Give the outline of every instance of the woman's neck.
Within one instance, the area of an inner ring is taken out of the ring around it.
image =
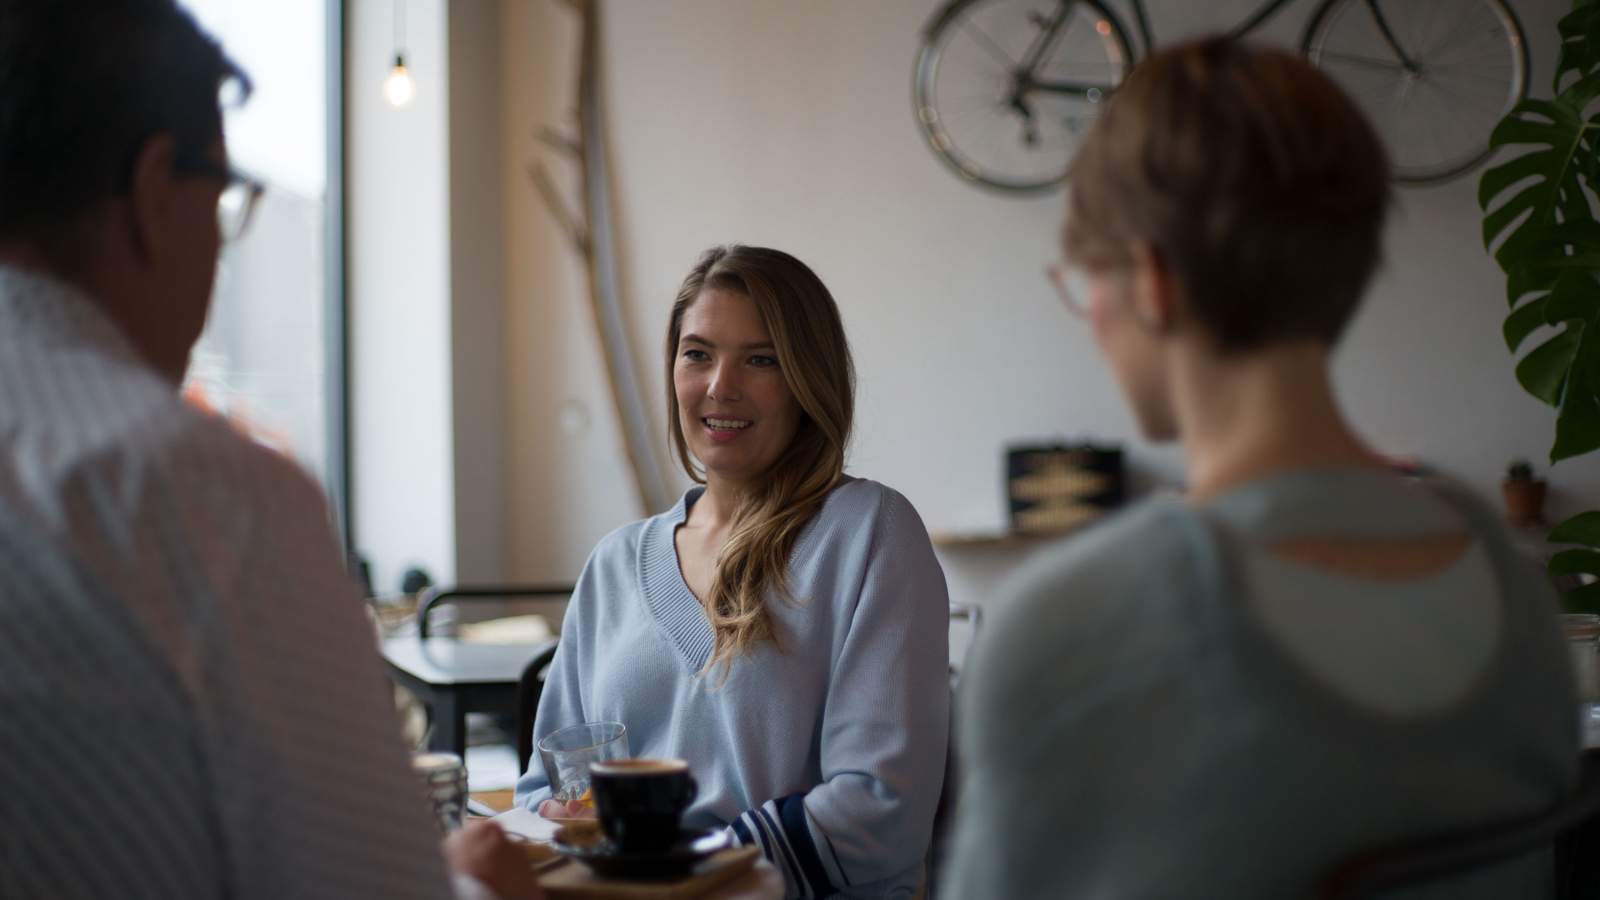
[[[1278,471],[1311,466],[1381,466],[1381,461],[1351,430],[1340,411],[1328,377],[1328,350],[1312,342],[1272,348],[1238,357],[1219,356],[1205,347],[1177,354],[1174,369],[1173,407],[1187,460],[1190,499],[1205,500],[1235,486]]]
[[[742,485],[733,483],[708,473],[705,489],[690,510],[685,524],[693,528],[717,531],[726,530],[735,518],[743,491]]]

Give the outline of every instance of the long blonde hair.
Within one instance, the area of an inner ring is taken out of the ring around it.
[[[715,639],[706,670],[728,664],[763,641],[776,640],[765,598],[771,595],[790,600],[787,572],[789,556],[798,536],[842,478],[845,454],[853,422],[855,372],[836,301],[818,277],[798,259],[773,249],[733,245],[706,250],[684,280],[672,309],[666,343],[669,436],[684,470],[697,482],[705,483],[704,471],[690,455],[682,428],[673,375],[684,315],[707,287],[750,297],[769,335],[787,385],[803,413],[793,441],[740,501],[726,542],[718,555],[715,575],[705,606]]]

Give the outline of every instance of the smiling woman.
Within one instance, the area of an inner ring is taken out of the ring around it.
[[[709,250],[685,280],[671,314],[667,342],[672,440],[687,474],[707,484],[701,515],[692,514],[675,539],[687,584],[704,605],[716,636],[711,664],[723,663],[772,635],[763,595],[771,590],[787,594],[784,569],[796,537],[840,479],[853,415],[854,369],[834,299],[813,272],[793,256],[765,248],[735,247]]]
[[[800,413],[754,302],[747,296],[731,290],[708,288],[680,318],[683,333],[678,339],[672,367],[674,397],[679,409],[674,435],[707,468],[722,477],[745,481],[769,467],[795,435]]]
[[[854,370],[837,306],[821,280],[798,259],[776,250],[731,245],[704,253],[678,291],[665,344],[671,437],[685,470],[698,482],[671,511],[618,529],[597,547],[579,579],[534,728],[536,738],[573,723],[621,720],[637,756],[686,759],[701,788],[685,825],[726,827],[740,843],[757,844],[786,878],[790,896],[900,896],[919,886],[943,777],[948,727],[947,592],[923,523],[903,496],[881,484],[843,474],[853,415]],[[551,794],[546,773],[530,768],[518,785],[518,803],[539,808]]]

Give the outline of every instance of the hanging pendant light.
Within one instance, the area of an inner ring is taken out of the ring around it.
[[[404,49],[404,0],[395,0],[394,8],[395,46],[394,62],[383,88],[384,97],[391,106],[397,109],[405,107],[414,99],[416,88],[405,62]]]

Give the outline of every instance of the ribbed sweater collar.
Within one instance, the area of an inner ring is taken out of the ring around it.
[[[711,656],[714,634],[702,606],[689,589],[683,577],[675,547],[674,537],[675,529],[686,520],[688,509],[705,489],[698,485],[686,492],[673,508],[648,520],[641,540],[638,575],[645,604],[691,671],[698,672],[704,669]]]

